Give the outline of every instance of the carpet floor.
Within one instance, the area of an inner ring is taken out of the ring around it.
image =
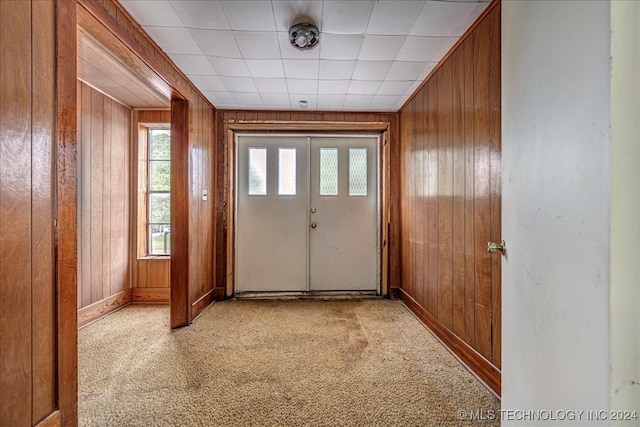
[[[498,413],[501,403],[475,379],[423,326],[400,301],[385,300],[322,301],[312,300],[268,301],[239,300],[216,303],[206,309],[192,326],[170,332],[168,306],[129,306],[79,330],[79,426],[432,426],[499,425],[499,420],[462,420],[457,412]]]

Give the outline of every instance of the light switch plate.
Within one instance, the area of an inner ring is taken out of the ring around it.
[[[208,191],[205,189],[203,189],[202,192],[202,199],[203,201],[207,201],[208,199]]]

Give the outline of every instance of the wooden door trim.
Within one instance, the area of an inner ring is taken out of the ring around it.
[[[225,120],[224,145],[228,186],[226,197],[226,249],[227,273],[225,291],[225,297],[232,297],[235,291],[235,241],[236,185],[236,133],[255,133],[262,134],[272,132],[285,132],[308,133],[315,135],[345,133],[345,135],[366,134],[379,137],[379,180],[380,236],[379,249],[381,260],[379,269],[380,285],[380,295],[389,297],[389,273],[390,263],[389,241],[391,198],[390,191],[391,187],[390,178],[390,122],[352,122],[312,121],[245,121]]]
[[[52,416],[53,421],[59,420],[59,424],[65,426],[77,425],[78,408],[77,363],[77,233],[76,225],[77,217],[77,185],[76,180],[77,158],[77,83],[76,0],[56,2],[55,22],[56,26],[56,122],[54,150],[55,174],[54,200],[55,218],[55,275],[57,295],[57,333],[58,385],[57,392],[59,416]]]
[[[189,102],[185,100],[173,99],[171,103],[171,192],[172,196],[171,205],[172,252],[170,269],[171,281],[170,299],[171,303],[170,314],[171,329],[189,325],[191,318],[191,306],[189,302],[189,175]]]

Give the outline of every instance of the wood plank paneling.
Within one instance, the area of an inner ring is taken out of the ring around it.
[[[79,178],[81,189],[78,218],[80,235],[78,250],[81,267],[79,274],[79,309],[83,308],[116,295],[131,287],[130,274],[130,216],[131,204],[130,167],[131,113],[129,109],[83,83],[78,82],[79,103],[78,110],[78,133],[80,157]]]
[[[400,112],[402,164],[401,188],[402,200],[401,230],[402,238],[402,298],[467,365],[498,394],[500,384],[500,303],[500,254],[488,254],[485,248],[487,241],[500,241],[501,177],[500,100],[500,14],[499,2],[494,2],[476,25],[440,65]]]
[[[3,392],[0,404],[0,419],[3,425],[21,426],[31,425],[33,372],[31,364],[32,344],[31,293],[32,289],[31,216],[31,146],[32,142],[31,127],[32,114],[31,35],[32,31],[31,2],[0,2],[0,237],[0,268],[2,284],[0,288],[0,334],[2,338],[0,350],[0,388]]]
[[[70,2],[58,6],[54,1],[2,1],[0,7],[0,338],[0,425],[22,426],[59,424],[72,425],[77,422],[76,411],[76,249],[75,134],[76,130],[75,39],[75,9],[68,15]]]

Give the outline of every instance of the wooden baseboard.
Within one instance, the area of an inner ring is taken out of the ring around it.
[[[132,303],[153,303],[170,304],[170,288],[132,288],[131,291],[132,299]]]
[[[432,333],[458,360],[492,392],[498,397],[500,397],[501,391],[501,371],[469,345],[444,326],[434,317],[421,306],[409,295],[404,290],[399,288],[400,298],[409,309],[419,318]]]
[[[78,329],[110,313],[131,303],[131,290],[128,289],[105,299],[78,310]]]
[[[195,319],[202,311],[205,308],[214,301],[215,295],[215,288],[214,288],[201,297],[195,302],[191,305],[191,320]]]
[[[59,410],[56,410],[53,412],[43,420],[36,425],[36,427],[58,427],[60,424],[60,415]]]

